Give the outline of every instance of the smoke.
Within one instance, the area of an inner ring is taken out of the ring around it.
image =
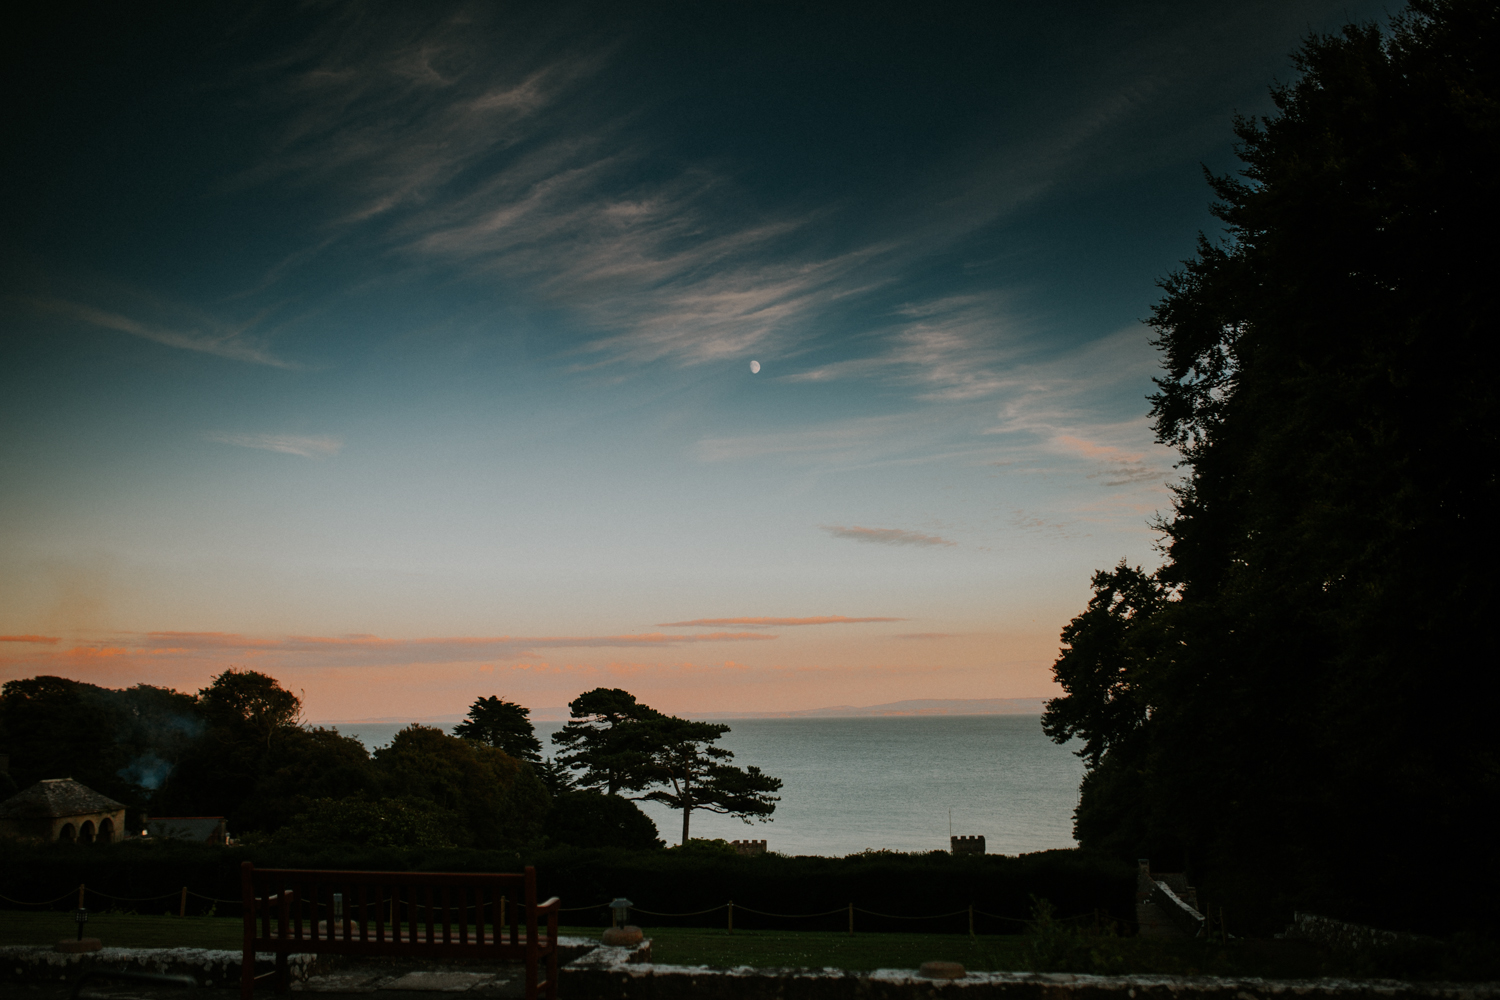
[[[154,753],[149,751],[138,756],[123,768],[118,771],[117,775],[146,789],[154,791],[162,786],[175,766],[161,759]]]

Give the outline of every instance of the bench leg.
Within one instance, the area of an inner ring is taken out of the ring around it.
[[[275,980],[275,993],[282,994],[289,992],[290,979],[288,957],[287,952],[278,950],[276,953]]]
[[[554,949],[550,954],[548,959],[547,992],[548,1000],[558,1000],[558,952]]]

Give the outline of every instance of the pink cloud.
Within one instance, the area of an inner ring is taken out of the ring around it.
[[[1086,457],[1112,462],[1138,463],[1144,460],[1144,454],[1139,452],[1129,453],[1117,447],[1099,444],[1069,435],[1056,435],[1053,440],[1067,449]]]
[[[55,637],[36,635],[0,635],[0,642],[8,642],[55,645],[61,641],[59,637]]]
[[[953,546],[957,544],[939,536],[901,529],[887,528],[870,528],[859,526],[846,527],[835,525],[822,525],[823,530],[836,537],[850,539],[855,541],[890,545]]]
[[[780,617],[755,617],[709,618],[667,623],[658,623],[658,627],[671,628],[686,627],[731,626],[765,627],[890,622],[904,621],[904,618],[886,617],[849,617],[836,615],[798,618]]]

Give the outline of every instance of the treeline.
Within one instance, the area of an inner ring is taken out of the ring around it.
[[[742,857],[720,845],[696,841],[688,850],[650,851],[562,846],[502,851],[449,849],[325,848],[268,844],[255,847],[208,848],[178,843],[128,842],[83,850],[62,845],[13,845],[0,854],[0,878],[9,897],[25,901],[50,900],[81,884],[98,893],[130,900],[171,895],[157,903],[120,902],[118,908],[146,913],[177,912],[179,887],[210,898],[190,897],[189,912],[239,916],[240,863],[247,859],[262,867],[404,871],[513,871],[524,865],[536,865],[541,895],[559,897],[567,909],[563,923],[587,926],[609,923],[605,909],[574,910],[626,896],[642,911],[631,918],[644,926],[724,926],[724,910],[699,916],[663,917],[654,914],[686,914],[734,901],[736,928],[845,929],[847,904],[878,913],[915,918],[975,908],[994,917],[978,917],[980,933],[1019,932],[1032,911],[1032,896],[1049,898],[1060,916],[1091,916],[1097,910],[1125,924],[1134,919],[1134,869],[1128,865],[1078,851],[1051,851],[1018,857],[872,852],[842,858],[763,856]],[[879,919],[866,913],[856,914],[856,928],[865,931],[964,931],[967,912],[942,922]],[[782,915],[841,911],[819,919],[776,920],[751,914],[749,908]],[[101,894],[89,906],[105,908],[110,902]]]
[[[21,789],[45,778],[70,777],[127,805],[131,827],[141,815],[223,815],[235,834],[294,841],[405,846],[497,846],[528,843],[542,836],[549,805],[548,791],[534,770],[500,749],[420,725],[410,726],[372,755],[359,741],[331,729],[301,725],[301,701],[272,677],[253,671],[229,670],[195,695],[144,685],[118,691],[54,676],[8,681],[0,691],[0,747],[9,752],[12,783]]]
[[[586,691],[570,704],[571,721],[553,738],[562,751],[554,758],[544,757],[526,707],[492,696],[479,698],[451,734],[433,727],[411,724],[372,754],[355,738],[301,723],[301,700],[269,675],[231,668],[195,695],[144,685],[118,690],[50,676],[9,681],[0,690],[0,749],[11,757],[5,795],[47,778],[70,777],[127,805],[127,829],[138,829],[141,815],[225,815],[231,831],[256,843],[403,848],[512,848],[553,843],[650,849],[662,847],[657,828],[630,798],[656,800],[682,812],[682,843],[688,842],[691,814],[700,809],[754,820],[773,813],[781,782],[754,767],[735,767],[732,752],[715,745],[729,726],[677,718],[655,711],[620,689]]]
[[[1273,91],[1276,115],[1238,121],[1240,175],[1209,178],[1227,238],[1199,241],[1197,255],[1166,280],[1152,319],[1165,365],[1151,409],[1159,442],[1178,448],[1186,473],[1162,529],[1166,563],[1154,572],[1124,564],[1095,574],[1090,605],[1065,630],[1056,675],[1067,695],[1050,703],[1043,723],[1056,739],[1083,738],[1088,768],[1075,821],[1080,844],[1186,871],[1205,896],[1259,929],[1278,929],[1296,908],[1400,930],[1495,925],[1490,903],[1500,882],[1492,815],[1500,796],[1500,760],[1494,739],[1497,686],[1497,391],[1485,344],[1493,344],[1500,183],[1500,7],[1488,0],[1418,0],[1386,30],[1362,25],[1308,41],[1297,56],[1299,79]]]

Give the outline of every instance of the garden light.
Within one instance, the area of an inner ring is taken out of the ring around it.
[[[613,922],[611,926],[624,927],[627,921],[629,908],[634,905],[630,900],[624,897],[618,897],[609,904],[613,914]]]

